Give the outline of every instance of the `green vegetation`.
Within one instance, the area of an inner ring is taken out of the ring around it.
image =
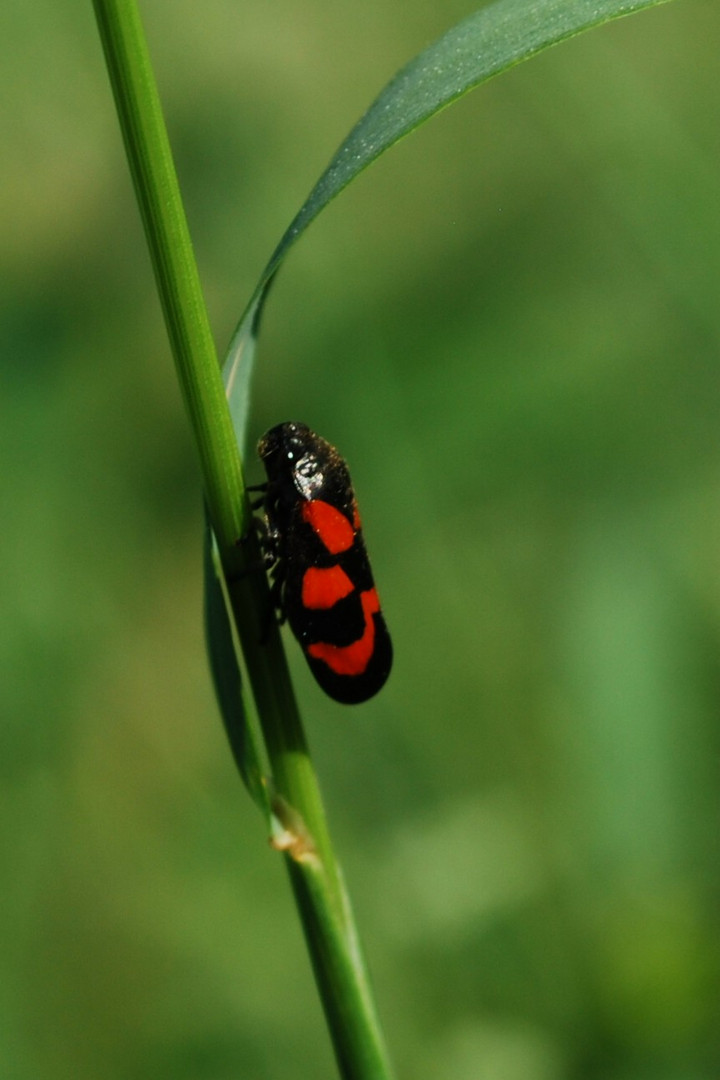
[[[282,418],[301,417],[341,445],[353,467],[377,574],[400,660],[387,691],[357,714],[322,699],[293,650],[289,655],[401,1077],[712,1078],[717,1047],[712,1011],[717,981],[717,519],[714,75],[715,12],[688,2],[607,27],[489,85],[390,154],[316,223],[283,271],[268,307],[250,436]],[[44,5],[8,9],[6,161],[3,427],[7,516],[3,752],[3,995],[5,1024],[0,1074],[15,1077],[333,1077],[334,1069],[278,859],[258,845],[259,819],[237,784],[217,722],[203,659],[200,620],[200,484],[141,248],[142,243],[91,22]],[[214,327],[224,343],[273,242],[342,132],[390,72],[465,11],[384,5],[382,11],[281,13],[253,3],[241,14],[211,3],[202,16],[178,4],[169,28],[158,10],[148,30]]]

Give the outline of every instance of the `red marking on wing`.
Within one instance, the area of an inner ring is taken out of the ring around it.
[[[345,572],[339,565],[326,568],[309,567],[303,576],[301,600],[303,605],[307,608],[315,610],[332,608],[336,603],[353,592],[354,586],[351,580]]]
[[[304,521],[308,523],[330,554],[337,554],[349,550],[354,542],[355,532],[352,525],[340,510],[326,502],[321,500],[314,500],[303,503],[302,516]]]
[[[307,652],[312,658],[324,661],[337,675],[356,676],[364,673],[373,654],[375,642],[375,626],[373,615],[381,610],[376,590],[373,588],[360,594],[365,622],[363,635],[350,645],[342,647],[323,642],[313,644],[308,647]]]

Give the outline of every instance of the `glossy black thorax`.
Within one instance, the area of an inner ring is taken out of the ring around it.
[[[351,517],[353,511],[354,497],[348,469],[344,460],[330,443],[299,422],[287,422],[271,428],[258,443],[258,450],[268,477],[268,496],[271,512],[280,518],[279,525],[290,515],[300,501],[324,500]]]

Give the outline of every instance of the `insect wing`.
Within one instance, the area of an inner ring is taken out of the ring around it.
[[[288,619],[317,681],[329,696],[343,703],[359,703],[373,696],[385,683],[392,665],[392,646],[379,602],[361,532],[348,518],[344,518],[350,535],[348,546],[339,552],[329,552],[318,536],[308,537],[296,549],[311,556],[296,563],[289,559],[286,599]],[[341,528],[333,522],[333,536],[340,535]]]

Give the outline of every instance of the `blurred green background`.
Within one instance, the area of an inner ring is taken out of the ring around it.
[[[376,701],[354,711],[324,699],[289,643],[304,714],[400,1077],[421,1080],[712,1080],[719,1075],[720,445],[719,5],[683,0],[579,37],[488,84],[392,150],[321,216],[287,262],[265,315],[252,436],[283,419],[302,419],[336,442],[351,463],[396,654],[394,677]],[[0,9],[1,199],[2,695],[0,734],[0,1076],[5,1080],[330,1080],[336,1073],[284,871],[233,768],[208,682],[201,628],[201,506],[195,457],[177,389],[89,4],[7,0]],[[220,351],[277,239],[350,126],[399,65],[473,8],[466,1],[364,3],[150,0],[142,5]]]

